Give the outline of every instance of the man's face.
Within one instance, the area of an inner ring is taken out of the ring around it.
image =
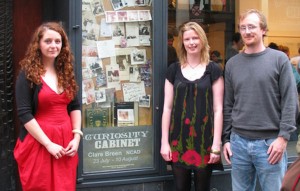
[[[259,25],[260,21],[259,17],[254,13],[252,13],[248,15],[242,20],[240,20],[240,24],[239,28],[244,44],[248,47],[257,45],[261,43],[262,43],[263,37],[263,35],[267,32],[263,30],[262,30]]]

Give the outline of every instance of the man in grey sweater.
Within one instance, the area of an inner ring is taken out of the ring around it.
[[[263,191],[279,191],[281,186],[281,182],[287,167],[287,161],[286,146],[291,134],[296,128],[296,124],[295,120],[298,112],[297,88],[290,65],[288,57],[282,52],[265,47],[263,43],[263,39],[268,29],[265,16],[261,12],[251,9],[240,16],[239,28],[246,49],[241,53],[231,58],[226,64],[225,75],[224,111],[223,146],[223,151],[226,161],[232,165],[232,187],[233,191],[254,191],[257,176]]]

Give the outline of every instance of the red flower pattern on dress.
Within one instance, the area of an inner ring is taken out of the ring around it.
[[[172,151],[172,162],[178,162],[179,152],[178,151],[174,151],[173,153]]]
[[[203,118],[203,122],[206,123],[208,120],[208,116],[207,115]]]
[[[192,165],[199,166],[201,163],[201,156],[194,150],[189,150],[185,152],[182,157],[182,160],[186,163],[190,165]]]
[[[172,146],[175,146],[175,148],[178,144],[178,140],[173,140],[172,142]]]
[[[210,145],[207,149],[207,152],[210,152],[211,151],[211,147]]]
[[[188,118],[185,119],[185,124],[188,125],[190,124],[190,119]]]
[[[204,164],[208,164],[208,162],[210,159],[210,155],[205,155],[204,158]]]
[[[194,137],[196,137],[197,136],[194,126],[190,126],[190,129],[189,136]]]

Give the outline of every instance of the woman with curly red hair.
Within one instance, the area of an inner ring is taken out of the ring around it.
[[[19,173],[23,191],[30,190],[56,191],[61,190],[75,190],[76,186],[76,175],[78,160],[78,156],[77,151],[82,133],[81,128],[81,113],[79,100],[77,98],[78,87],[75,78],[73,64],[74,59],[66,32],[60,24],[55,22],[49,22],[43,24],[37,28],[28,47],[24,59],[20,61],[21,71],[16,82],[16,101],[18,116],[21,123],[20,134],[14,150],[14,155],[18,165]]]

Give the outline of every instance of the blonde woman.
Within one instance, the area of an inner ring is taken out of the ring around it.
[[[209,45],[204,31],[201,26],[194,22],[188,22],[181,26],[179,32],[179,63],[172,64],[168,69],[166,75],[164,105],[162,120],[161,154],[165,161],[171,161],[175,182],[176,191],[190,190],[192,178],[191,173],[194,173],[195,190],[209,190],[212,171],[214,168],[221,169],[223,168],[220,162],[221,139],[223,115],[222,109],[223,105],[223,92],[224,88],[222,72],[217,64],[209,61]]]

